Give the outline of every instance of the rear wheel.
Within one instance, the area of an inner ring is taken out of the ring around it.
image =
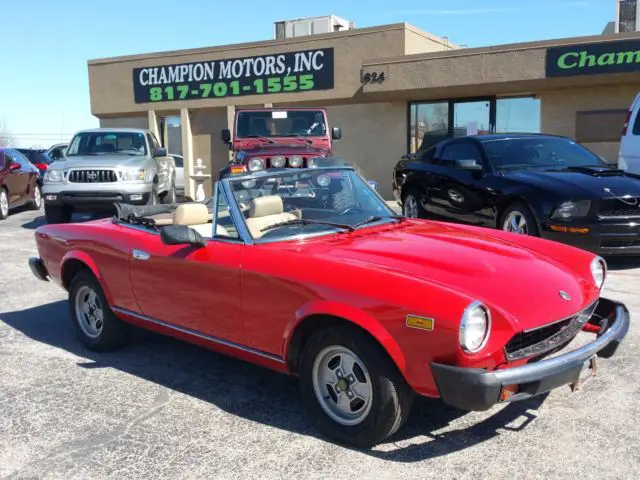
[[[7,191],[3,188],[0,188],[0,220],[3,220],[7,218],[9,213],[9,202],[8,195]]]
[[[49,205],[45,204],[45,217],[48,224],[68,223],[71,221],[72,215],[72,211],[70,207],[66,206],[59,206]]]
[[[164,195],[162,201],[163,204],[175,204],[176,202],[176,192],[175,181],[172,181],[170,185],[169,189]]]
[[[505,211],[501,217],[500,224],[501,229],[508,232],[534,236],[538,236],[539,235],[536,221],[527,205],[521,202],[517,202],[509,206]]]
[[[414,394],[382,348],[364,333],[348,326],[324,329],[315,333],[304,346],[298,374],[302,397],[307,410],[321,431],[329,437],[342,443],[358,446],[370,446],[380,442],[396,432],[407,419]]]
[[[417,189],[411,188],[405,196],[403,203],[403,216],[410,218],[418,218],[423,219],[427,217],[427,212],[422,206],[420,200],[420,195]]]
[[[40,209],[42,205],[42,196],[40,186],[36,184],[34,188],[33,196],[33,200],[30,204],[30,208],[33,210],[40,210]]]
[[[129,326],[116,317],[109,307],[99,282],[88,270],[82,270],[72,280],[69,290],[69,306],[70,316],[78,338],[88,349],[95,351],[107,351],[115,349],[125,343],[128,338]]]

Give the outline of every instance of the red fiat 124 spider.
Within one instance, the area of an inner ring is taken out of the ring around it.
[[[115,217],[78,224],[41,226],[35,232],[39,256],[29,261],[35,275],[44,280],[53,279],[69,292],[69,312],[80,341],[89,349],[106,351],[124,343],[131,324],[180,338],[299,378],[302,400],[321,431],[340,442],[362,446],[378,443],[397,431],[407,418],[415,394],[437,398],[464,410],[485,410],[499,403],[529,398],[563,385],[575,386],[591,375],[596,357],[610,358],[629,329],[629,313],[623,304],[599,297],[606,277],[606,261],[591,253],[551,241],[494,230],[398,217],[369,185],[350,167],[322,167],[235,173],[215,183],[213,198],[209,202],[139,207],[118,204]],[[581,332],[593,333],[594,338],[580,347],[564,349]]]

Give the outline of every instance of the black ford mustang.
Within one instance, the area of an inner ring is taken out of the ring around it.
[[[495,134],[464,137],[446,140],[415,154],[406,155],[395,166],[392,179],[394,195],[403,208],[404,216],[473,224],[536,236],[569,244],[604,255],[640,255],[640,177],[610,167],[589,150],[569,138],[546,135],[520,134]]]

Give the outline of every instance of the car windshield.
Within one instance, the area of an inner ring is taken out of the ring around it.
[[[284,110],[280,111],[253,111],[239,112],[237,119],[236,138],[281,137],[285,136],[296,137],[325,136],[327,131],[324,112],[320,110]]]
[[[46,151],[33,150],[27,149],[16,149],[29,159],[30,162],[34,164],[44,164],[48,165],[54,161],[49,155]]]
[[[90,155],[127,155],[134,156],[147,154],[147,150],[144,133],[140,132],[83,132],[76,135],[73,139],[67,151],[67,156]]]
[[[514,170],[524,168],[548,167],[563,168],[591,166],[606,167],[605,163],[597,156],[584,147],[569,139],[561,138],[505,138],[507,139],[488,140],[483,142],[486,151],[493,165],[496,170]]]
[[[243,213],[244,220],[251,236],[257,241],[276,241],[293,239],[301,236],[330,234],[338,232],[351,232],[365,226],[400,220],[384,201],[353,169],[322,168],[298,170],[290,172],[271,173],[263,172],[254,176],[229,181],[235,202]]]

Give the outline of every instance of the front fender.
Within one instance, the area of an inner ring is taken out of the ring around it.
[[[109,304],[112,305],[112,297],[101,273],[95,261],[91,257],[90,255],[85,252],[78,250],[73,250],[68,252],[64,255],[60,264],[60,277],[62,281],[64,271],[69,261],[74,260],[80,261],[89,269],[99,282]],[[70,285],[63,285],[68,290]]]
[[[391,335],[379,321],[360,309],[352,306],[337,302],[325,301],[317,301],[306,305],[296,311],[294,316],[285,328],[282,345],[282,358],[288,358],[288,354],[292,339],[296,330],[305,319],[311,316],[320,315],[326,315],[339,318],[355,324],[366,331],[376,339],[380,345],[384,348],[398,368],[404,374],[406,370],[406,361],[405,356],[399,345]]]

